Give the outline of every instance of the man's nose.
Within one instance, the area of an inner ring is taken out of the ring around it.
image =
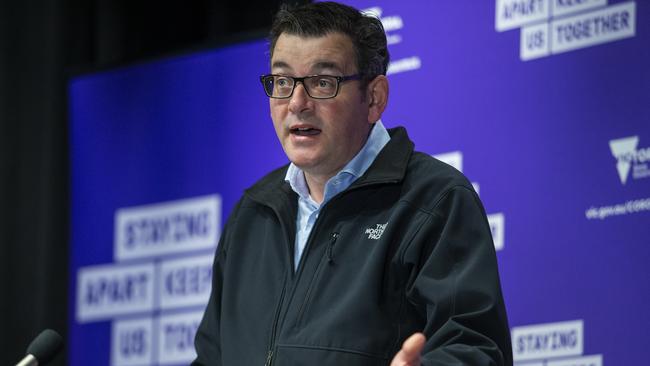
[[[289,109],[291,113],[297,114],[309,109],[312,102],[311,99],[307,93],[303,83],[302,82],[298,82],[295,87],[289,103]]]

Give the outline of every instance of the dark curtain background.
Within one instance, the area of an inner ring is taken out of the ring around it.
[[[92,71],[200,48],[215,47],[223,43],[266,35],[272,16],[283,0],[236,1],[224,4],[216,0],[202,0],[162,2],[141,0],[36,0],[18,1],[0,0],[0,365],[13,365],[21,359],[29,342],[44,328],[53,328],[66,337],[68,320],[69,194],[69,179],[66,82],[69,77],[81,71]],[[54,365],[66,365],[65,351],[54,360]]]

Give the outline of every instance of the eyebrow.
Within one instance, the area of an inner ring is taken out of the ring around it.
[[[342,69],[337,63],[329,61],[319,61],[314,64],[311,68],[316,73],[322,70],[326,70],[328,69],[337,71],[343,73]],[[276,68],[284,69],[289,71],[293,68],[286,62],[280,60],[272,63],[272,69],[278,69]]]
[[[276,61],[271,65],[272,69],[276,68],[291,69],[291,66],[286,63],[287,62],[281,61]]]
[[[330,69],[335,70],[341,72],[343,72],[342,68],[337,64],[333,62],[329,61],[319,61],[311,68],[317,70]]]

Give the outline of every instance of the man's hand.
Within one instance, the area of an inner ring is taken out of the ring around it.
[[[415,333],[408,338],[403,344],[401,350],[396,354],[391,363],[390,366],[420,366],[420,356],[425,343],[425,336],[421,333]]]

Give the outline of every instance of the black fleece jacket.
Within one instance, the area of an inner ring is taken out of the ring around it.
[[[427,155],[413,151],[413,145],[403,128],[390,129],[391,139],[364,175],[324,205],[310,235],[298,269],[294,271],[293,257],[296,228],[297,196],[284,180],[286,166],[272,172],[246,191],[234,209],[224,229],[215,257],[211,297],[195,339],[198,356],[192,365],[344,365],[349,366],[388,365],[406,338],[416,331],[423,331],[427,339],[422,358],[423,365],[512,365],[510,336],[490,229],[481,202],[466,178],[455,169]]]

